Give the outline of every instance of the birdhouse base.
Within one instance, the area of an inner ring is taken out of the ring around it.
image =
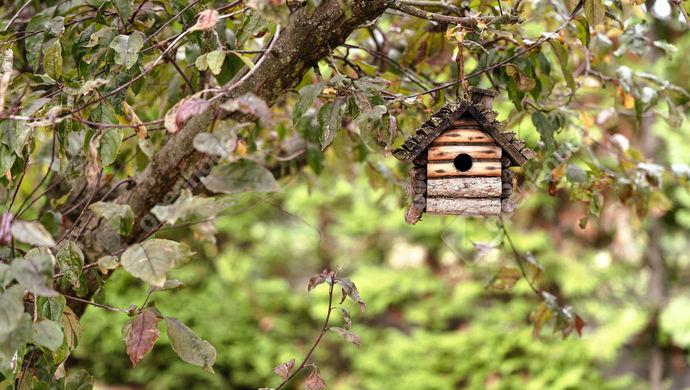
[[[451,215],[466,215],[470,216],[489,215],[501,215],[501,198],[427,198],[426,213],[432,214]]]

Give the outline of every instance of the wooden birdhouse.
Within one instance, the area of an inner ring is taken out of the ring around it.
[[[513,212],[516,206],[512,198],[514,173],[509,167],[522,165],[537,154],[532,150],[524,147],[524,141],[517,139],[513,131],[501,132],[502,124],[494,120],[498,114],[491,109],[496,92],[479,88],[471,87],[471,99],[445,105],[427,121],[392,154],[401,161],[415,164],[409,171],[408,192],[414,198],[405,216],[407,224],[415,224],[425,212],[432,214],[471,215],[496,215]]]

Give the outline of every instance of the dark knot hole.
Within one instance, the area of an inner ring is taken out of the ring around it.
[[[473,164],[472,157],[467,154],[463,153],[456,156],[453,162],[454,165],[457,170],[463,172],[470,170]]]

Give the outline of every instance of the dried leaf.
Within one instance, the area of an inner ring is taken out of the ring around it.
[[[280,364],[273,369],[274,373],[283,379],[287,380],[291,371],[293,368],[295,363],[295,359],[294,358],[289,361],[284,363]]]
[[[209,30],[213,28],[219,21],[219,14],[217,10],[213,9],[209,9],[199,13],[197,21],[195,25],[190,28],[190,31]]]
[[[336,283],[342,287],[343,293],[343,302],[346,295],[355,301],[359,303],[362,312],[364,312],[366,307],[364,302],[360,296],[356,287],[354,283],[349,279],[336,280]]]
[[[304,388],[307,390],[318,390],[323,389],[327,387],[325,381],[318,371],[318,368],[315,367],[305,381]]]
[[[502,266],[494,276],[488,283],[486,287],[490,287],[494,288],[498,290],[506,290],[512,288],[517,282],[520,279],[521,275],[520,271],[516,269]]]
[[[131,326],[126,338],[126,351],[134,367],[136,367],[137,363],[152,349],[159,336],[159,331],[157,327],[158,319],[154,313],[147,311],[140,313],[131,320]]]
[[[331,271],[329,268],[325,268],[320,274],[316,274],[311,277],[308,284],[308,292],[309,292],[314,289],[314,288],[320,284],[324,283],[327,279],[331,277],[333,273]]]
[[[533,338],[540,339],[540,332],[543,326],[551,317],[551,311],[549,310],[545,301],[542,301],[536,310],[531,313],[529,317],[534,326],[533,333]]]
[[[330,327],[328,330],[334,331],[336,333],[340,336],[345,338],[348,341],[359,347],[361,343],[361,340],[359,336],[353,333],[352,333],[345,329],[337,327]]]
[[[140,139],[144,139],[148,136],[146,127],[142,125],[142,121],[139,118],[136,113],[130,105],[125,101],[123,101],[122,106],[124,112],[128,120],[128,124],[132,124],[133,126],[132,128]]]

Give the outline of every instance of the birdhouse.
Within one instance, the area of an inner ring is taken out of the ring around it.
[[[510,197],[513,191],[514,172],[508,168],[521,165],[537,154],[532,150],[524,147],[524,141],[517,139],[512,131],[502,132],[503,125],[495,120],[498,114],[492,110],[493,101],[497,93],[486,89],[471,87],[471,99],[445,105],[428,120],[393,153],[396,158],[406,163],[415,164],[409,169],[408,193],[414,197],[405,217],[408,224],[416,224],[424,212],[432,214],[467,215],[497,215],[514,212],[516,205]]]

